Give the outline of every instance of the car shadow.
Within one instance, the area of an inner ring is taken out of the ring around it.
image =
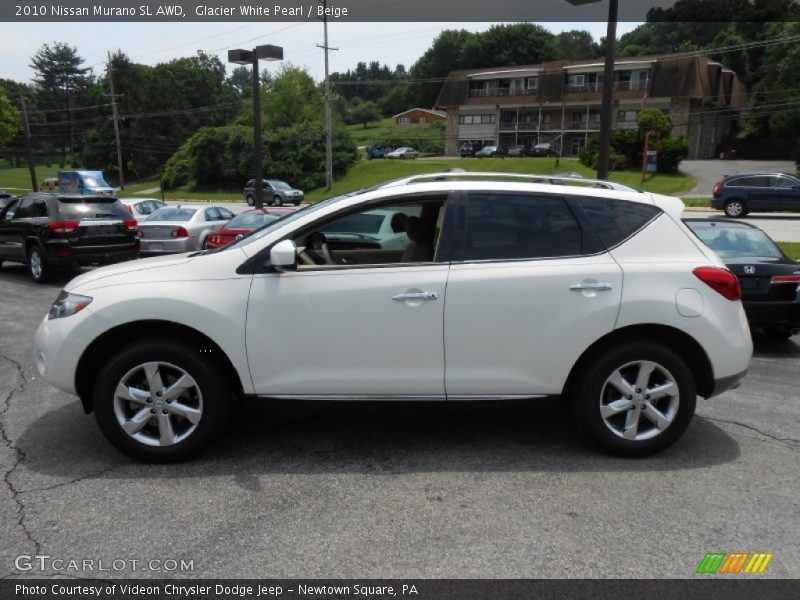
[[[84,268],[73,270],[68,269],[55,271],[48,282],[41,284],[37,284],[33,281],[26,265],[19,263],[4,262],[0,268],[0,282],[4,281],[21,284],[40,285],[48,287],[61,288],[72,279],[88,271],[88,269]]]
[[[758,330],[752,334],[754,348],[753,355],[755,357],[786,358],[795,358],[800,357],[800,334],[794,336],[787,340],[778,340],[769,337]]]
[[[605,454],[577,428],[571,415],[555,399],[530,402],[410,403],[370,402],[248,401],[235,405],[231,419],[220,439],[198,458],[176,465],[144,465],[128,459],[108,444],[91,417],[84,415],[77,401],[53,410],[29,425],[16,443],[25,453],[24,465],[32,471],[64,481],[98,477],[119,479],[160,478],[168,476],[199,477],[236,475],[240,481],[253,483],[252,475],[281,474],[476,472],[622,472],[670,471],[703,468],[736,460],[741,455],[738,443],[727,433],[710,421],[697,417],[678,443],[658,455],[642,459],[622,458]]]

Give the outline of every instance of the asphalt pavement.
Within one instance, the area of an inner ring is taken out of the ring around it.
[[[96,571],[56,571],[50,561],[44,572],[14,568],[25,555],[46,555],[63,561],[126,561],[124,569],[99,573],[103,577],[163,577],[170,560],[186,561],[185,570],[165,573],[175,577],[371,577],[428,578],[693,577],[706,552],[769,552],[775,555],[762,577],[799,577],[800,569],[800,471],[797,467],[800,445],[800,336],[782,344],[758,339],[751,369],[741,388],[699,404],[698,413],[683,439],[656,457],[634,460],[606,456],[575,431],[570,417],[555,402],[431,404],[256,403],[237,407],[225,435],[203,456],[185,464],[153,466],[134,463],[111,448],[76,398],[51,388],[35,373],[32,344],[34,330],[65,281],[39,286],[30,282],[22,265],[0,267],[0,469],[0,577],[49,575],[98,576]],[[137,561],[161,560],[152,571]]]

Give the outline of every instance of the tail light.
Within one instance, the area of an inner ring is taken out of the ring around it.
[[[800,275],[781,275],[777,276],[774,276],[770,279],[772,284],[790,283],[796,283],[800,284]]]
[[[716,196],[720,194],[723,186],[728,176],[724,176],[723,178],[718,181],[715,185],[713,189],[713,195]]]
[[[123,224],[127,230],[132,231],[137,229],[138,227],[138,223],[136,219],[127,219],[123,221]]]
[[[717,267],[698,267],[693,270],[693,274],[710,287],[727,299],[733,301],[740,300],[742,295],[740,282],[736,276],[729,270]]]
[[[72,233],[76,231],[80,225],[80,221],[55,221],[48,224],[49,230],[53,233]]]
[[[69,248],[62,248],[58,250],[57,254],[58,256],[63,258],[67,258],[71,256],[71,252]]]
[[[171,232],[171,237],[176,238],[184,238],[189,237],[189,233],[188,232],[184,227],[181,226]]]

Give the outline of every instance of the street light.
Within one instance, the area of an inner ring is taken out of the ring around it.
[[[597,178],[603,180],[608,179],[608,172],[610,137],[612,121],[613,89],[613,83],[616,37],[616,30],[618,14],[618,0],[609,0],[609,8],[607,26],[601,117],[601,127],[599,143],[599,156],[597,172]],[[581,5],[599,2],[602,0],[566,0],[573,5]]]
[[[253,72],[252,78],[253,82],[253,125],[254,129],[253,140],[254,146],[253,150],[254,160],[254,206],[259,209],[263,207],[262,145],[261,138],[261,118],[259,80],[259,69],[258,60],[275,61],[283,60],[283,47],[271,45],[262,45],[250,50],[237,49],[228,51],[228,62],[243,65],[252,64]]]

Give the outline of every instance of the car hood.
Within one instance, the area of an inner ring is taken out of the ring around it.
[[[73,291],[79,288],[84,288],[88,285],[99,283],[103,285],[107,284],[104,280],[122,275],[128,275],[137,271],[142,272],[143,278],[149,278],[154,274],[149,271],[156,269],[163,269],[187,263],[193,253],[178,254],[134,260],[98,268],[72,279],[65,287],[65,291]]]

